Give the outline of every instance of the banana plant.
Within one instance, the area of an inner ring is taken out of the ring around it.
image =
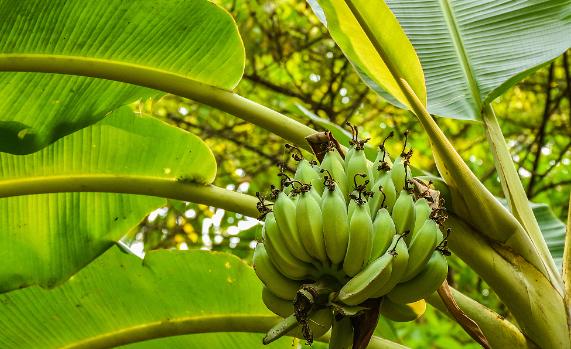
[[[214,186],[216,159],[201,138],[125,108],[133,101],[171,93],[219,109],[272,132],[303,149],[313,151],[306,138],[318,132],[290,117],[233,93],[244,71],[245,51],[235,23],[229,14],[209,1],[111,0],[86,2],[79,0],[0,1],[0,150],[1,246],[0,299],[1,347],[98,348],[126,345],[135,347],[212,345],[224,348],[262,341],[258,335],[185,337],[168,337],[207,332],[266,332],[279,318],[266,311],[259,298],[261,287],[250,268],[228,256],[199,252],[186,254],[167,250],[147,256],[143,264],[111,247],[138,224],[145,215],[164,204],[166,198],[203,203],[257,218],[258,198]],[[560,274],[524,192],[492,108],[492,101],[512,85],[571,46],[569,5],[559,1],[507,2],[424,1],[420,7],[417,1],[309,0],[311,6],[367,85],[396,105],[412,111],[429,136],[438,170],[450,194],[448,227],[452,228],[448,246],[490,285],[517,320],[515,325],[453,289],[449,298],[478,325],[492,347],[543,348],[571,348],[570,324],[569,233]],[[493,154],[509,209],[505,208],[472,173],[434,120],[432,114],[482,122]],[[400,348],[399,344],[373,336],[368,348]],[[441,294],[428,297],[429,303],[459,319],[446,305]],[[110,317],[108,313],[122,307],[136,310]],[[275,348],[291,345],[284,340],[271,344]],[[213,286],[220,298],[205,296]],[[46,304],[40,312],[35,304]]]

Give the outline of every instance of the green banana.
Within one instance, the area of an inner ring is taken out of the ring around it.
[[[387,298],[383,298],[381,305],[380,314],[385,317],[393,321],[400,322],[406,322],[413,321],[417,319],[425,313],[426,307],[426,302],[422,300],[409,304],[400,304],[392,302]]]
[[[431,207],[429,205],[428,201],[424,198],[419,198],[414,204],[415,216],[415,220],[413,228],[408,236],[405,237],[405,241],[408,243],[413,240],[413,238],[425,222],[429,218],[432,211]]]
[[[346,174],[343,160],[338,152],[334,148],[326,153],[321,163],[320,168],[327,171],[341,191],[344,198],[348,198],[348,191],[347,178]]]
[[[322,198],[321,207],[321,211],[323,219],[323,236],[327,255],[333,264],[340,264],[345,257],[349,238],[349,222],[345,202],[339,188],[336,185],[334,190],[325,189]]]
[[[384,255],[374,261],[354,276],[342,287],[337,296],[338,300],[348,305],[354,306],[362,303],[367,299],[372,297],[378,289],[382,287],[390,278],[392,271],[392,262],[395,256],[390,253],[385,253]]]
[[[368,206],[364,204],[358,204],[355,208],[354,212],[349,221],[349,238],[346,255],[343,264],[343,271],[349,276],[355,276],[368,262],[372,251],[373,239],[373,226]]]
[[[380,175],[374,184],[371,188],[373,192],[373,197],[368,200],[368,203],[370,207],[370,211],[372,216],[376,214],[379,209],[386,206],[386,195],[382,187],[383,177],[391,175],[386,173],[381,175]]]
[[[406,270],[400,282],[405,282],[410,280],[416,276],[419,273],[430,258],[438,242],[438,224],[430,219],[429,218],[419,230],[409,245],[409,259]]]
[[[347,210],[348,212],[348,217],[349,221],[350,221],[356,208],[358,205],[357,201],[353,199],[350,199]]]
[[[373,222],[373,246],[371,255],[370,259],[371,261],[375,260],[385,253],[388,248],[393,240],[396,230],[394,223],[387,209],[383,208],[378,211],[374,221]]]
[[[430,259],[421,272],[416,277],[411,280],[396,286],[387,296],[393,302],[402,304],[411,303],[427,297],[438,289],[447,277],[448,267],[446,257],[438,251],[434,251]]]
[[[272,263],[268,255],[263,243],[258,243],[255,249],[253,259],[253,267],[258,277],[266,287],[267,287],[277,296],[286,300],[292,300],[303,283],[291,280],[280,273]]]
[[[275,295],[271,290],[264,286],[262,290],[262,300],[266,307],[275,314],[284,318],[288,316],[294,312],[294,306],[292,300],[285,300]]]
[[[397,197],[397,192],[394,184],[392,180],[391,171],[388,171],[387,173],[381,176],[373,188],[375,191],[381,187],[383,192],[385,196],[383,199],[385,200],[384,206],[392,213]]]
[[[348,167],[348,165],[351,159],[355,154],[356,150],[356,146],[354,144],[350,146],[346,154],[345,153],[344,166],[346,170]],[[350,183],[350,180],[349,181]]]
[[[271,212],[266,215],[263,230],[263,242],[271,261],[282,274],[291,279],[298,280],[304,280],[316,275],[316,271],[313,266],[298,259],[287,249],[285,241],[275,219],[274,213]]]
[[[403,157],[400,156],[395,159],[391,171],[391,176],[397,192],[399,192],[405,188],[405,184],[407,172]]]
[[[352,349],[353,343],[353,335],[354,335],[352,322],[350,317],[344,317],[339,320],[334,319],[332,326],[330,342],[329,343],[329,349]]]
[[[296,205],[297,229],[305,249],[311,256],[320,261],[326,265],[330,263],[327,257],[323,235],[323,219],[320,204],[310,192],[301,193]]]
[[[385,253],[394,254],[394,258],[393,258],[391,263],[392,267],[392,271],[389,279],[379,288],[375,292],[371,298],[377,298],[383,296],[391,291],[399,282],[406,269],[408,263],[409,257],[408,250],[406,244],[403,239],[401,235],[395,235],[393,238],[393,243],[391,243],[392,248],[391,248]]]
[[[360,149],[356,150],[351,158],[347,163],[346,172],[347,176],[347,180],[350,186],[354,184],[352,184],[356,175],[360,174],[364,174],[370,180],[370,170],[367,158],[366,158],[364,150]],[[367,186],[368,191],[371,187],[372,183],[369,182]],[[354,188],[352,188],[347,192],[351,193]],[[363,178],[363,183],[365,180]]]
[[[284,238],[287,247],[292,255],[305,262],[311,263],[315,261],[306,251],[301,240],[297,227],[296,212],[296,204],[294,200],[298,200],[297,197],[294,199],[291,198],[283,192],[281,192],[275,202],[273,208],[275,218]]]
[[[410,232],[413,228],[415,222],[415,218],[414,203],[412,195],[406,191],[402,190],[399,195],[397,199],[393,208],[392,215],[393,220],[395,224],[397,234],[402,234],[408,231]]]
[[[305,184],[311,184],[320,194],[323,189],[322,179],[321,181],[321,176],[318,169],[313,167],[314,166],[308,162],[310,161],[303,159],[299,161],[297,169],[294,176],[294,179]]]

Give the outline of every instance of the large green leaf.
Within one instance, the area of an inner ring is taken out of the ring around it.
[[[331,35],[342,50],[369,86],[378,92],[386,91],[400,103],[409,106],[408,98],[402,89],[402,83],[400,79],[406,80],[421,101],[426,101],[426,90],[422,68],[415,51],[402,29],[394,15],[383,1],[359,0],[310,0],[309,3],[322,22],[326,25]]]
[[[562,264],[565,239],[565,224],[558,219],[553,213],[547,204],[531,204],[534,216],[537,220],[542,233],[546,241],[552,256],[556,263],[557,267],[561,270]]]
[[[205,0],[141,0],[137,1],[107,0],[84,1],[80,0],[30,0],[22,1],[0,0],[0,71],[31,71],[20,64],[44,67],[38,71],[53,71],[53,65],[64,60],[63,65],[72,70],[79,64],[95,70],[98,65],[108,65],[120,72],[126,72],[128,67],[143,67],[157,72],[164,71],[177,76],[224,89],[232,89],[241,78],[244,65],[244,49],[233,20],[224,10]],[[62,75],[30,73],[1,73],[0,78],[0,151],[23,154],[33,152],[62,137],[103,118],[107,112],[131,101],[160,93],[149,89],[111,81]],[[69,73],[94,76],[80,70]]]
[[[251,267],[235,256],[225,253],[195,250],[190,251],[160,250],[148,252],[143,261],[114,247],[59,288],[49,290],[33,287],[0,295],[0,345],[2,349],[72,348],[79,349],[109,348],[124,345],[129,348],[200,348],[223,349],[248,348],[292,348],[292,338],[283,338],[267,346],[262,345],[262,335],[280,319],[267,310],[261,299],[262,285]],[[374,336],[368,349],[406,349],[406,347]],[[314,348],[325,349],[327,345],[314,342]],[[239,335],[231,332],[248,332]]]
[[[432,114],[463,119],[479,119],[483,104],[490,102],[532,71],[546,62],[555,58],[571,46],[571,7],[568,1],[554,0],[533,1],[491,0],[385,0],[395,14],[418,54],[425,74],[428,97],[428,109]]]
[[[146,339],[190,333],[232,331],[249,332],[260,332],[275,322],[276,317],[267,310],[261,300],[261,284],[249,266],[230,254],[201,251],[154,251],[147,254],[144,261],[113,248],[80,272],[64,285],[52,290],[44,290],[37,287],[14,291],[0,296],[0,345],[3,349],[20,348],[81,348],[111,347]],[[249,334],[219,333],[215,335],[197,335],[168,338],[132,344],[127,347],[132,348],[262,348],[262,334]],[[291,340],[283,339],[268,348],[290,348]]]
[[[124,178],[130,181],[138,176],[176,181],[180,179],[202,183],[212,183],[216,173],[216,163],[213,155],[206,145],[196,136],[152,118],[137,116],[127,107],[115,112],[100,122],[61,139],[40,151],[29,155],[13,155],[0,153],[0,198],[17,187],[34,190],[35,186],[41,190],[44,184],[52,179],[56,184],[54,190],[62,193],[17,196],[0,199],[0,292],[35,284],[50,287],[64,280],[95,258],[136,225],[152,210],[164,205],[167,200],[154,197],[105,193],[66,193],[66,185],[75,179],[94,180]]]

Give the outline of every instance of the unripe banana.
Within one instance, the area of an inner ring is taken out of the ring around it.
[[[329,344],[329,349],[351,349],[353,345],[353,334],[354,336],[353,328],[350,317],[344,317],[339,320],[334,319],[332,325],[331,336]]]
[[[319,204],[321,201],[321,194],[312,186],[309,191],[308,193],[314,198],[314,200],[318,202]],[[296,204],[297,206],[297,203]]]
[[[387,209],[383,208],[378,211],[373,224],[373,246],[370,260],[372,261],[375,260],[385,253],[388,248],[393,240],[396,230],[394,223]]]
[[[273,207],[275,218],[284,238],[286,245],[290,252],[292,254],[302,261],[310,263],[314,261],[312,257],[306,252],[297,229],[296,210],[296,204],[293,200],[298,201],[297,197],[294,200],[288,196],[283,192],[278,195]]]
[[[379,166],[380,166],[383,160],[383,158],[385,158],[389,155],[383,156],[383,153],[386,151],[380,150],[379,150],[375,159],[372,164],[372,170],[373,176],[371,180],[375,183],[380,177],[386,173],[386,170],[379,170]]]
[[[393,242],[386,253],[393,254],[395,255],[391,262],[392,268],[390,279],[383,284],[382,287],[378,288],[371,298],[377,298],[383,296],[391,291],[399,282],[406,269],[408,263],[409,257],[408,250],[406,244],[403,239],[401,235],[395,235],[393,238]]]
[[[426,303],[423,299],[416,302],[408,304],[400,304],[392,302],[387,298],[383,298],[381,305],[380,314],[385,317],[393,321],[400,322],[406,322],[413,321],[417,319],[425,313],[426,307]]]
[[[273,264],[282,274],[291,279],[298,280],[302,280],[307,279],[316,274],[316,271],[313,266],[298,259],[287,249],[285,241],[275,219],[274,213],[272,211],[266,215],[263,230],[263,239],[266,250]]]
[[[345,155],[344,164],[345,169],[349,168],[348,167],[349,162],[354,155],[356,151],[356,149],[355,145],[351,145]],[[349,184],[350,182],[350,178],[348,182]]]
[[[294,179],[301,182],[305,184],[310,184],[320,193],[322,192],[323,186],[320,173],[319,174],[319,169],[315,168],[307,160],[303,159],[299,162],[294,178]]]
[[[275,314],[284,318],[288,316],[294,312],[293,300],[286,300],[282,299],[277,296],[268,288],[264,286],[262,290],[262,298],[263,302],[267,308]]]
[[[406,270],[400,282],[405,282],[410,280],[416,276],[422,269],[430,258],[437,244],[438,234],[438,227],[437,223],[429,219],[427,219],[409,245],[409,259]]]
[[[346,171],[348,184],[350,187],[349,194],[353,191],[355,175],[359,174],[367,177],[362,179],[363,184],[366,179],[372,180],[370,178],[370,173],[369,164],[365,154],[364,150],[360,149],[359,150],[355,150],[354,154],[351,158],[347,164]],[[370,189],[372,183],[369,182],[366,189]]]
[[[342,287],[337,296],[338,300],[348,305],[354,306],[360,304],[369,298],[372,298],[376,291],[382,287],[390,278],[392,271],[392,260],[394,259],[394,255],[390,253],[385,253],[384,255],[374,261],[354,276]]]
[[[348,217],[349,221],[350,221],[356,208],[358,205],[358,204],[355,200],[351,199],[350,199],[347,210],[348,212]]]
[[[267,308],[275,314],[284,318],[290,316],[294,311],[293,302],[281,299],[271,292],[268,288],[264,287],[262,291],[262,299]],[[333,319],[331,310],[326,308],[319,310],[310,316],[308,323],[312,331],[313,336],[316,338],[325,334],[331,327]],[[288,333],[288,335],[299,338],[304,338],[299,326]]]
[[[395,159],[392,167],[391,172],[392,179],[395,186],[396,191],[399,192],[405,188],[405,182],[407,174],[406,166],[405,165],[404,160],[401,155]]]
[[[446,257],[438,251],[434,251],[430,259],[421,272],[416,277],[409,281],[396,286],[387,296],[392,302],[404,304],[415,302],[421,299],[424,299],[437,290],[447,277],[448,267]]]
[[[303,283],[291,280],[280,273],[272,263],[268,255],[263,243],[258,243],[254,252],[253,261],[253,267],[258,277],[269,290],[277,296],[286,300],[292,300]]]
[[[347,177],[345,172],[344,161],[336,150],[331,150],[326,153],[320,166],[321,169],[327,170],[343,194],[344,199],[348,197],[348,186]],[[326,172],[324,175],[328,175]]]
[[[387,173],[381,176],[373,188],[376,194],[377,189],[381,188],[385,196],[386,196],[384,205],[391,213],[392,211],[397,198],[397,192],[394,184],[392,180],[391,171],[388,171]],[[382,198],[381,201],[382,203]]]
[[[409,235],[404,238],[408,245],[413,238],[425,222],[429,218],[432,211],[431,207],[429,205],[428,201],[424,198],[420,198],[414,203],[415,217],[415,221],[414,226]]]
[[[382,177],[391,176],[387,173],[383,173],[385,174],[380,175],[374,184],[371,188],[373,193],[373,197],[368,200],[368,203],[370,207],[370,212],[373,217],[379,209],[383,207],[386,207],[387,203],[386,195],[383,188],[382,183],[383,181],[387,181]]]
[[[399,195],[397,199],[393,208],[392,215],[393,220],[396,228],[397,234],[402,234],[408,231],[410,232],[413,228],[415,220],[414,202],[411,194],[404,190],[402,190]]]
[[[320,204],[310,192],[306,192],[301,194],[296,205],[297,229],[305,249],[311,256],[320,261],[326,265],[330,263],[327,257],[323,235],[323,219]]]
[[[323,221],[323,236],[327,255],[333,264],[340,264],[344,260],[347,249],[349,237],[349,222],[345,202],[337,185],[334,191],[327,189],[324,190],[321,206]]]
[[[369,210],[368,205],[363,204],[361,205],[357,205],[349,222],[349,238],[347,250],[343,264],[343,271],[349,276],[355,276],[368,262],[372,251],[373,233],[373,226]]]

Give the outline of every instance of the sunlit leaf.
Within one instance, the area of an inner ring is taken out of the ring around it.
[[[244,49],[233,20],[225,11],[208,1],[158,0],[125,1],[119,0],[60,0],[46,1],[40,0],[20,1],[2,0],[0,6],[0,71],[20,70],[15,66],[27,60],[38,60],[44,71],[49,71],[52,63],[63,60],[73,60],[67,66],[76,70],[73,74],[88,75],[85,70],[96,71],[96,64],[110,64],[120,71],[126,66],[142,66],[157,71],[163,71],[224,89],[232,89],[241,78],[244,65]],[[0,151],[23,154],[33,152],[66,135],[100,120],[111,110],[140,98],[160,95],[157,91],[122,83],[83,77],[34,73],[1,73],[0,81]],[[79,64],[87,62],[88,68],[76,68]]]
[[[186,179],[204,183],[211,183],[215,177],[216,165],[214,157],[205,144],[196,136],[149,117],[135,116],[129,108],[123,108],[96,124],[63,138],[38,152],[23,156],[0,153],[0,198],[0,230],[0,291],[38,284],[47,287],[53,286],[64,280],[103,252],[135,226],[151,211],[166,204],[165,199],[132,195],[104,193],[55,193],[9,197],[11,191],[18,187],[31,189],[35,186],[42,188],[42,181],[52,180],[69,181],[71,176],[78,178],[141,176],[148,178]]]
[[[113,347],[138,341],[179,334],[231,331],[250,332],[260,332],[275,322],[276,317],[266,309],[261,300],[262,285],[250,267],[232,255],[202,251],[152,251],[147,254],[144,261],[113,248],[80,272],[64,285],[52,290],[46,290],[35,287],[14,291],[0,296],[0,345],[3,349],[76,348]],[[194,334],[131,344],[128,348],[209,348],[213,349],[254,348],[265,348],[261,341],[263,334],[216,333],[206,335]],[[291,349],[291,339],[286,338],[267,347]]]
[[[462,119],[479,119],[483,103],[490,102],[541,65],[555,58],[571,46],[571,8],[568,2],[557,0],[534,1],[486,0],[385,0],[396,16],[417,52],[425,75],[428,97],[428,109],[432,114]]]
[[[426,101],[426,89],[421,65],[414,49],[394,15],[383,1],[357,0],[312,0],[308,1],[316,14],[328,29],[331,35],[366,83],[374,90],[380,93],[388,93],[401,104],[410,105],[398,80],[403,79],[407,81],[421,101]]]

